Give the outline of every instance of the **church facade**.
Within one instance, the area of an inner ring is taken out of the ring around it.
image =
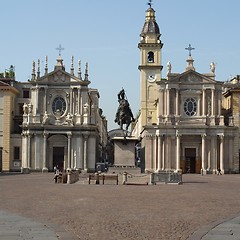
[[[15,81],[15,78],[1,78],[1,108],[2,112],[1,137],[1,163],[2,171],[14,171],[21,170],[22,172],[37,171],[52,171],[55,165],[61,170],[72,169],[79,169],[85,171],[94,171],[96,162],[101,161],[104,157],[104,150],[107,143],[107,122],[99,105],[99,100],[100,96],[98,90],[89,87],[90,82],[88,78],[88,65],[86,64],[85,72],[83,78],[79,60],[77,74],[76,76],[74,72],[73,57],[70,72],[66,72],[60,53],[53,71],[48,72],[48,60],[46,57],[45,71],[41,77],[39,60],[36,67],[33,61],[31,80],[25,83]]]
[[[158,24],[155,19],[155,11],[151,6],[147,9],[145,21],[141,34],[141,38],[138,46],[140,50],[140,63],[139,67],[140,73],[140,114],[134,126],[132,134],[141,140],[141,162],[143,170],[148,171],[153,171],[172,170],[187,173],[217,173],[217,169],[221,169],[222,173],[234,173],[239,172],[239,108],[235,113],[232,109],[235,105],[229,103],[234,95],[237,100],[239,97],[239,91],[231,91],[232,87],[230,83],[226,85],[222,82],[216,80],[215,71],[215,64],[211,62],[209,73],[200,73],[196,71],[191,53],[193,49],[190,44],[188,48],[186,48],[189,52],[185,71],[181,73],[173,73],[170,61],[167,65],[167,75],[166,79],[162,79],[162,64],[161,59],[163,43],[160,38],[161,36]],[[230,110],[226,111],[223,105],[227,100]]]

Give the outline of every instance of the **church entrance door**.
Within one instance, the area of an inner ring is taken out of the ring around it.
[[[196,148],[185,148],[185,173],[196,173]]]
[[[53,147],[53,166],[58,166],[58,169],[61,171],[63,171],[64,167],[64,147]]]

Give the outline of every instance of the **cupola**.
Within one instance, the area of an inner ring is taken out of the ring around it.
[[[160,32],[159,27],[155,19],[155,10],[150,6],[146,11],[145,23],[144,24],[141,34],[141,36],[145,36],[145,35],[150,33],[151,34],[156,34],[160,36]]]

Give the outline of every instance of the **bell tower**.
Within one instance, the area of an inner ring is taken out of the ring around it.
[[[139,67],[140,73],[140,106],[141,114],[140,119],[142,127],[143,126],[159,122],[158,121],[157,111],[158,95],[158,87],[157,82],[161,80],[161,73],[162,69],[161,60],[161,51],[163,44],[160,39],[161,34],[160,33],[159,27],[155,19],[155,11],[152,7],[151,1],[148,2],[149,7],[146,11],[145,23],[144,24],[140,36],[141,38],[138,47],[140,50],[140,63]]]

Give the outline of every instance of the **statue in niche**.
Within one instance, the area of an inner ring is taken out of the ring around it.
[[[23,105],[23,114],[26,115],[28,114],[28,105],[29,104],[25,103]]]
[[[44,125],[48,122],[49,118],[49,116],[46,110],[43,117],[42,124]]]
[[[66,122],[67,124],[72,126],[73,124],[73,115],[69,113],[68,113],[66,117]]]
[[[32,112],[32,104],[30,102],[28,105],[28,114],[31,114]]]
[[[89,110],[89,106],[88,103],[85,103],[83,107],[84,108],[83,111],[84,109],[84,114],[88,114]]]
[[[122,130],[123,128],[124,123],[126,126],[126,131],[127,131],[130,124],[131,123],[135,121],[135,120],[132,113],[128,100],[127,101],[125,91],[123,88],[118,94],[118,99],[119,105],[115,118],[115,122],[119,125]]]

